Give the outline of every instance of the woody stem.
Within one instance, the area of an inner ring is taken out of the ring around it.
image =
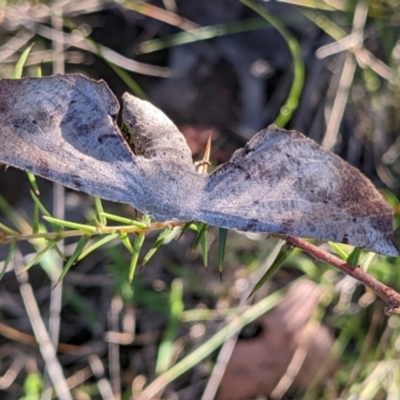
[[[393,289],[385,285],[366,273],[365,271],[358,267],[353,267],[344,261],[334,256],[312,244],[305,241],[305,240],[292,236],[287,236],[285,239],[288,244],[301,249],[318,260],[325,262],[357,280],[365,286],[369,288],[387,303],[387,307],[385,310],[386,314],[400,313],[400,294]]]

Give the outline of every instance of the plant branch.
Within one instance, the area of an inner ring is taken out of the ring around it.
[[[173,221],[168,221],[166,222],[158,222],[152,223],[143,228],[138,228],[140,227],[130,225],[112,226],[106,226],[100,225],[96,227],[93,226],[93,231],[89,231],[84,229],[78,229],[58,231],[26,234],[3,232],[0,236],[0,244],[15,242],[13,241],[26,241],[40,239],[54,240],[58,238],[62,239],[68,237],[87,236],[104,235],[116,233],[145,233],[147,232],[161,230],[167,227],[183,226],[185,223]]]
[[[289,245],[299,248],[310,255],[319,260],[325,262],[352,277],[370,289],[387,303],[385,310],[386,315],[395,314],[400,314],[400,294],[392,288],[385,285],[366,273],[366,272],[359,267],[353,267],[344,261],[313,245],[300,238],[291,236],[287,236],[285,239]]]

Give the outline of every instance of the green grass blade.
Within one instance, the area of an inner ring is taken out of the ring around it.
[[[129,267],[128,279],[131,286],[132,286],[135,272],[139,256],[139,254],[145,238],[145,234],[141,233],[136,236],[136,237],[134,242],[133,251]]]
[[[36,194],[32,191],[30,191],[30,192],[32,199],[39,209],[42,214],[46,216],[51,217],[51,215],[44,206],[39,199]],[[56,226],[58,227],[58,225],[53,225]]]
[[[28,264],[27,263],[23,269],[23,272],[25,272],[29,270],[32,266],[39,262],[39,261],[42,257],[44,255],[51,249],[55,246],[60,239],[55,239],[57,240],[53,240],[49,241],[45,247],[39,251],[37,253],[31,260]]]
[[[10,235],[18,235],[19,233],[19,232],[11,228],[10,228],[2,223],[0,221],[0,229],[4,231],[6,233]]]
[[[30,52],[34,44],[32,44],[26,48],[22,53],[17,62],[12,73],[12,79],[20,79],[22,76],[23,69]]]
[[[27,232],[31,231],[31,227],[29,223],[6,201],[4,197],[0,195],[0,210],[14,225],[19,231],[23,232]]]
[[[174,345],[178,332],[180,321],[180,316],[184,309],[183,296],[183,285],[181,279],[176,279],[172,282],[169,302],[170,310],[166,330],[159,347],[156,365],[156,374],[164,373],[170,367],[173,353]]]
[[[160,232],[156,240],[150,249],[144,257],[141,265],[142,265],[143,268],[151,258],[162,244],[164,243],[166,239],[169,235],[172,232],[173,228],[168,226]]]
[[[149,398],[153,398],[160,390],[193,367],[197,365],[230,338],[235,335],[247,325],[255,320],[275,306],[282,298],[285,292],[283,289],[274,293],[266,297],[246,311],[232,320],[229,324],[221,329],[207,341],[187,356],[170,368],[147,387],[145,393]]]
[[[104,237],[97,241],[82,252],[81,253],[77,259],[77,261],[80,261],[92,252],[97,249],[106,244],[119,237],[119,233],[113,233]]]
[[[256,284],[248,297],[248,298],[252,296],[264,283],[270,279],[273,275],[281,266],[286,259],[291,255],[294,250],[294,248],[285,243],[280,250],[279,254],[277,256],[268,269],[265,273]]]
[[[39,232],[40,225],[39,220],[39,208],[37,204],[35,202],[34,205],[32,219],[32,229],[33,233],[35,233]]]
[[[208,263],[208,239],[207,235],[206,233],[202,235],[200,241],[201,252],[204,265],[207,269]]]
[[[12,259],[17,245],[17,242],[14,241],[10,243],[10,246],[6,257],[4,263],[3,268],[0,274],[0,280],[2,279],[4,275],[7,270],[8,266]]]
[[[209,40],[218,37],[250,31],[267,28],[271,26],[270,23],[262,19],[257,18],[244,21],[213,25],[178,33],[165,38],[148,40],[139,44],[136,49],[138,53],[144,54],[172,47],[191,43],[199,41]]]
[[[149,98],[148,97],[141,87],[139,85],[129,74],[129,73],[120,67],[114,64],[109,61],[99,53],[101,57],[119,77],[133,94],[138,97],[145,100]]]
[[[276,118],[273,123],[279,127],[284,127],[291,118],[298,106],[304,83],[305,71],[304,65],[299,44],[295,37],[288,31],[282,22],[271,14],[265,9],[254,1],[252,0],[241,0],[241,2],[263,17],[272,26],[279,32],[287,44],[293,60],[293,81],[289,93],[285,102],[281,109],[279,114]]]
[[[34,204],[34,206],[38,208],[38,209],[43,215],[51,218],[52,217],[50,213],[47,210],[39,199],[33,191],[31,190],[30,192],[32,200],[33,200]],[[54,230],[57,232],[61,232],[63,230],[62,229],[59,225],[49,222]],[[64,257],[60,255],[62,259]]]
[[[79,240],[77,245],[73,253],[70,258],[69,258],[62,271],[62,272],[57,280],[56,285],[64,278],[66,274],[74,263],[76,262],[79,256],[90,239],[90,237],[88,236],[82,236]]]

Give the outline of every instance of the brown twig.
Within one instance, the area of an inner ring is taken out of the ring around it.
[[[387,303],[387,307],[385,309],[385,313],[388,315],[396,313],[400,315],[400,294],[392,288],[385,285],[366,273],[365,271],[358,267],[353,267],[344,261],[311,244],[300,238],[291,236],[287,236],[285,239],[288,244],[301,249],[318,260],[325,262],[357,280],[365,286],[369,288]]]

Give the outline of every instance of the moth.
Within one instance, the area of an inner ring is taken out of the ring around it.
[[[255,135],[243,148],[236,151],[230,160],[207,175],[196,172],[190,150],[183,136],[171,120],[156,107],[127,93],[123,95],[122,118],[130,133],[133,147],[128,145],[116,122],[119,111],[119,103],[104,81],[92,81],[82,75],[59,75],[50,77],[0,81],[0,162],[28,171],[73,189],[116,202],[126,203],[157,220],[197,221],[224,228],[283,235],[291,235],[345,243],[390,256],[398,256],[398,251],[392,242],[392,227],[393,211],[373,185],[362,173],[332,153],[324,151],[320,146],[300,133],[271,126]]]

